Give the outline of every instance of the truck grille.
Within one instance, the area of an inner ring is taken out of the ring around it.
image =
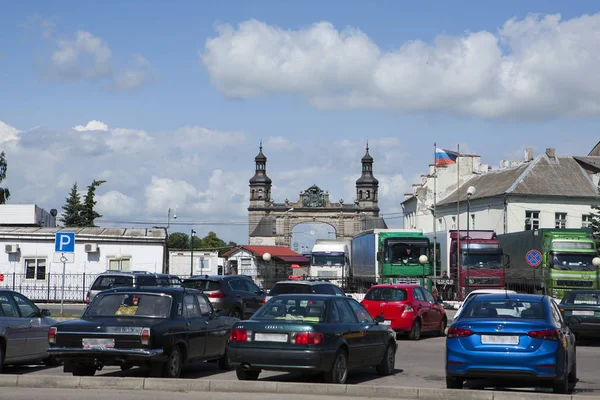
[[[497,277],[478,277],[474,278],[469,278],[469,284],[474,285],[499,285],[501,281],[501,279]]]
[[[338,271],[318,271],[318,277],[332,277],[334,278],[338,276]]]
[[[589,288],[593,287],[593,281],[568,280],[557,280],[556,282],[556,286],[569,287],[582,287]]]

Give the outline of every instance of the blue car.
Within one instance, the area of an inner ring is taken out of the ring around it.
[[[462,389],[465,380],[480,380],[493,381],[495,386],[552,387],[554,393],[569,393],[574,389],[577,379],[575,337],[563,319],[558,307],[552,299],[546,296],[510,293],[496,293],[475,296],[464,305],[464,309],[448,330],[446,342],[446,388]],[[502,385],[508,381],[510,385]]]

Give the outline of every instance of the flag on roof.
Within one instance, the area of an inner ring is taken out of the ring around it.
[[[459,155],[458,153],[453,151],[442,149],[436,148],[435,155],[435,166],[443,166],[457,163],[456,160]]]

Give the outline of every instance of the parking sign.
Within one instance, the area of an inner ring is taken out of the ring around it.
[[[71,232],[57,232],[55,236],[55,252],[62,253],[73,253],[75,248],[75,233]]]

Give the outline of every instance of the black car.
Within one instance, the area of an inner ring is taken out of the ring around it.
[[[235,368],[239,380],[257,380],[261,370],[323,372],[327,382],[343,384],[346,380],[348,369],[358,367],[375,366],[380,376],[390,375],[394,371],[396,346],[395,333],[389,326],[382,324],[384,318],[379,315],[375,321],[364,308],[354,299],[343,296],[327,295],[296,294],[292,295],[280,295],[271,299],[249,320],[236,323],[232,330],[228,346],[229,362]]]
[[[64,362],[64,372],[71,372],[75,376],[92,376],[104,366],[113,365],[121,366],[123,370],[136,366],[149,368],[151,376],[178,377],[184,364],[191,361],[218,361],[221,369],[229,369],[226,347],[231,328],[238,319],[218,315],[213,309],[206,295],[197,290],[185,288],[146,287],[138,289],[130,288],[118,288],[100,292],[89,305],[80,319],[62,322],[51,327],[48,333],[49,346],[47,352]]]
[[[145,271],[131,271],[127,272],[121,271],[106,271],[98,275],[92,284],[89,291],[87,292],[85,302],[89,304],[99,292],[109,289],[121,287],[161,286],[162,287],[182,287],[182,281],[178,276],[170,274],[152,273]]]
[[[346,296],[343,290],[339,287],[331,282],[319,280],[292,280],[288,281],[281,281],[276,283],[267,294],[266,301],[275,296],[283,294],[314,294],[331,295]]]

